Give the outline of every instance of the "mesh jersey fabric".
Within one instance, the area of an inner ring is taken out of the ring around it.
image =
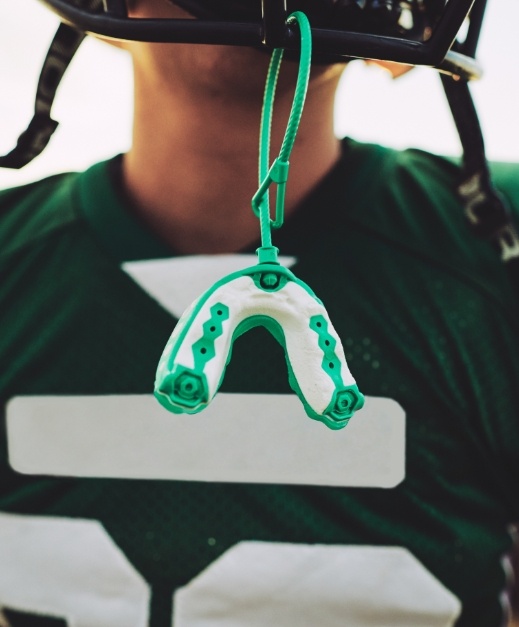
[[[404,546],[463,604],[457,627],[497,627],[502,621],[501,595],[506,581],[500,558],[511,548],[507,525],[519,519],[519,422],[517,414],[519,403],[519,304],[494,251],[469,233],[453,190],[458,171],[454,164],[417,150],[401,152],[344,139],[343,158],[274,236],[281,253],[298,259],[292,269],[323,301],[343,342],[351,370],[365,395],[394,398],[406,411],[406,478],[397,488],[385,489],[23,476],[9,467],[4,424],[2,420],[0,512],[98,520],[151,588],[150,626],[170,626],[173,594],[242,539],[287,543],[390,546]],[[166,257],[172,253],[137,221],[110,173],[115,161],[97,164],[84,173],[60,175],[0,194],[0,395],[3,407],[13,397],[32,395],[150,394],[156,363],[176,321],[120,269],[123,261]],[[257,328],[238,339],[221,390],[225,392],[290,394],[282,350],[266,331]],[[519,166],[495,164],[495,181],[516,210],[519,206]],[[15,611],[12,626],[30,625]]]

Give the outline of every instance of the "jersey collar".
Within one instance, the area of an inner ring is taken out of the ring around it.
[[[117,172],[120,168],[122,155],[100,163],[91,167],[79,176],[78,185],[81,212],[91,228],[96,238],[107,251],[120,262],[132,261],[142,259],[153,259],[169,257],[173,254],[170,248],[150,231],[148,227],[138,219],[132,210],[131,202],[125,196],[123,189],[118,183],[118,176]]]

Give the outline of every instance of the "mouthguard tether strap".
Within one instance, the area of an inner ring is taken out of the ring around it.
[[[363,406],[364,400],[348,368],[341,342],[322,303],[308,286],[277,262],[278,249],[272,245],[271,228],[278,228],[283,224],[285,191],[289,167],[289,159],[299,125],[308,84],[311,59],[311,30],[306,16],[299,11],[287,18],[298,23],[301,35],[301,58],[295,95],[280,153],[269,169],[268,162],[274,93],[283,51],[279,49],[274,50],[267,78],[260,134],[259,188],[252,200],[252,209],[259,219],[262,245],[258,250],[258,264],[222,278],[189,307],[179,321],[165,348],[158,366],[155,384],[155,396],[163,406],[174,413],[195,414],[204,409],[213,399],[221,384],[231,356],[233,341],[253,327],[262,326],[268,329],[285,350],[290,385],[300,398],[308,416],[321,421],[333,430],[345,427],[355,411]],[[273,182],[277,184],[275,219],[271,219],[268,198],[268,189]]]

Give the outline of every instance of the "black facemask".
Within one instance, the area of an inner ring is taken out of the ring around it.
[[[300,10],[308,15],[313,27],[325,27],[343,28],[353,32],[378,34],[405,38],[418,41],[424,41],[428,39],[446,4],[445,0],[287,0],[288,12]],[[170,0],[199,19],[207,19],[233,21],[256,21],[262,19],[261,1],[242,0]]]

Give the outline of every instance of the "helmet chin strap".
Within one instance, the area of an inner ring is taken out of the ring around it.
[[[505,198],[493,186],[486,156],[484,142],[480,123],[467,80],[455,78],[441,74],[441,79],[459,136],[463,150],[463,162],[461,180],[457,191],[463,205],[469,226],[475,235],[488,240],[500,254],[517,294],[519,294],[519,240],[518,231]]]
[[[36,90],[34,114],[26,130],[19,136],[16,146],[8,153],[0,157],[0,167],[15,169],[21,169],[40,154],[48,144],[59,123],[51,118],[51,110],[58,87],[74,55],[85,38],[85,34],[63,23],[58,28],[51,43],[42,67]],[[73,0],[73,4],[92,11],[100,11],[103,6],[103,0]]]
[[[463,157],[461,178],[457,191],[464,208],[469,226],[475,235],[488,240],[500,254],[515,291],[519,296],[519,241],[518,230],[505,198],[494,187],[487,161],[483,136],[478,116],[468,83],[468,79],[454,73],[450,75],[440,74],[441,80],[463,149]],[[476,0],[470,14],[471,27],[463,44],[454,43],[453,49],[462,53],[468,58],[475,58],[478,41],[486,7],[485,0]]]
[[[7,154],[0,157],[0,167],[15,169],[20,169],[37,157],[45,148],[59,123],[51,118],[51,110],[57,90],[63,76],[75,53],[86,35],[65,24],[60,24],[47,53],[39,79],[35,98],[34,115],[27,128],[18,138],[16,146]]]

